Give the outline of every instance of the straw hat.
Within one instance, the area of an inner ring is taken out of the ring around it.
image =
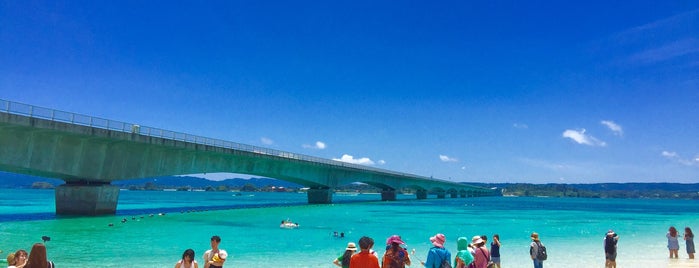
[[[351,242],[350,241],[347,245],[347,246],[346,250],[350,250],[355,251],[357,250],[356,245],[355,243]]]

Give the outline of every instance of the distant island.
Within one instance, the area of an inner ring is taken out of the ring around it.
[[[509,196],[534,196],[581,198],[644,198],[667,199],[699,199],[699,183],[692,184],[670,183],[604,183],[582,184],[539,184],[517,183],[478,183],[464,182],[466,184],[499,190],[502,195]],[[140,190],[155,191],[169,190],[174,191],[233,191],[256,192],[295,192],[305,190],[304,186],[285,181],[268,178],[252,178],[248,179],[236,178],[214,181],[197,177],[185,176],[168,176],[162,177],[116,181],[111,183],[123,189],[136,191]],[[20,188],[51,189],[65,182],[61,180],[4,172],[0,172],[0,188]],[[378,193],[380,189],[361,183],[356,183],[335,188],[335,191],[342,192],[365,193]],[[414,189],[404,188],[397,191],[405,194],[415,193]]]
[[[515,183],[465,183],[483,187],[500,189],[502,194],[506,196],[535,196],[558,197],[591,198],[651,198],[674,199],[699,199],[699,183],[692,184],[670,183],[603,183],[581,184],[537,184]]]

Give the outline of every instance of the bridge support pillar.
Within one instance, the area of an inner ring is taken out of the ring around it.
[[[461,191],[463,192],[460,192],[460,197],[463,198],[467,197],[467,195],[465,191]]]
[[[307,191],[308,203],[311,204],[328,204],[332,203],[332,194],[330,190],[326,188],[312,188]]]
[[[417,190],[416,195],[417,199],[426,199],[427,197],[427,191],[425,190]]]
[[[451,192],[450,195],[451,198],[457,198],[458,196],[457,192]]]
[[[436,193],[437,197],[437,198],[444,199],[446,196],[446,192],[442,191]]]
[[[381,193],[381,200],[384,201],[395,201],[396,199],[396,190],[394,189],[383,189]]]
[[[96,184],[79,184],[67,183],[56,187],[55,192],[56,214],[61,215],[96,215],[115,214],[119,195],[119,188],[113,185],[100,183]]]

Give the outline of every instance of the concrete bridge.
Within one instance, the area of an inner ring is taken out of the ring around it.
[[[381,200],[396,200],[396,189],[413,188],[418,199],[427,198],[428,192],[435,193],[438,198],[500,195],[494,190],[420,176],[259,147],[142,126],[8,101],[0,100],[0,170],[16,173],[63,179],[66,183],[57,187],[55,193],[57,214],[76,215],[115,214],[119,191],[118,187],[111,185],[111,181],[173,175],[225,172],[255,175],[284,180],[309,187],[308,203],[332,203],[332,192],[335,187],[361,181],[381,189]]]

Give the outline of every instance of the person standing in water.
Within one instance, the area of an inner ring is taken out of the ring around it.
[[[220,237],[216,235],[212,236],[210,242],[212,248],[204,253],[204,258],[205,268],[222,268],[224,263],[228,256],[225,250],[218,248],[221,241]]]
[[[678,258],[679,243],[678,238],[678,233],[677,229],[673,226],[671,226],[668,231],[667,235],[666,236],[668,240],[669,258]]]
[[[618,241],[619,237],[613,230],[609,230],[606,235],[604,239],[605,261],[605,268],[616,268],[617,246]]]
[[[494,234],[493,236],[493,240],[491,243],[490,253],[491,255],[491,260],[495,264],[497,268],[500,268],[500,262],[501,264],[500,255],[500,247],[501,245],[498,234]]]
[[[194,250],[190,249],[186,249],[182,255],[182,259],[177,262],[175,266],[175,268],[198,268],[198,264],[194,259],[195,254]]]
[[[543,243],[540,241],[538,233],[534,232],[533,232],[530,237],[532,241],[530,245],[530,256],[533,261],[534,268],[543,268],[543,261],[545,260],[540,259],[539,256],[544,249],[543,248]]]
[[[685,230],[684,239],[686,242],[686,250],[690,259],[694,259],[695,248],[693,240],[693,235],[692,231],[690,227],[685,227]]]

